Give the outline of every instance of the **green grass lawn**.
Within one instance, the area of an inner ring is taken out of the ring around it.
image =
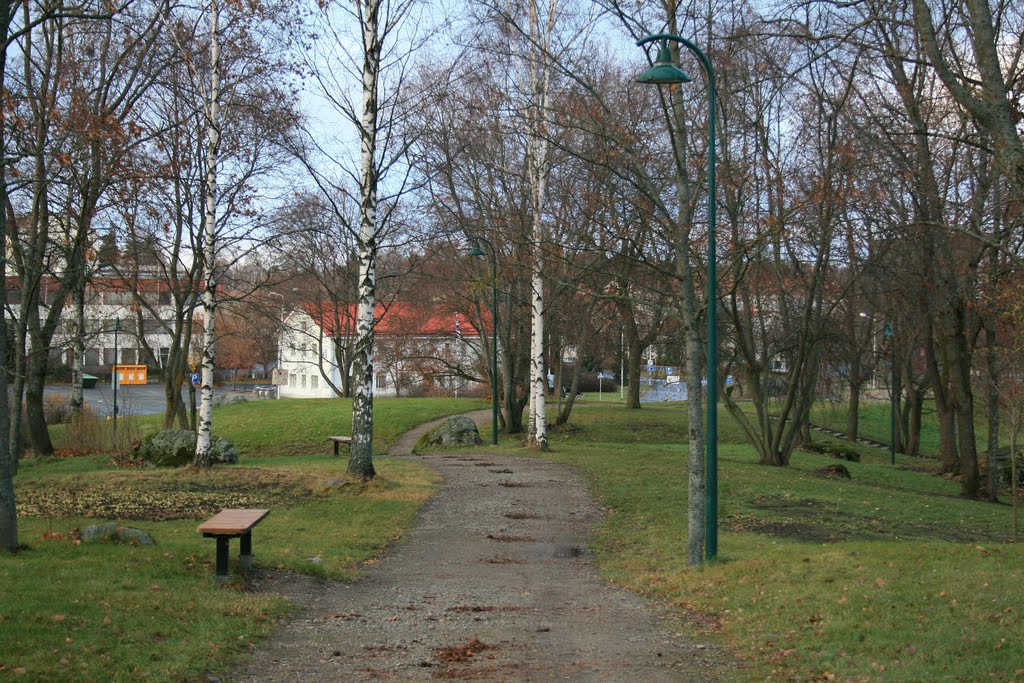
[[[225,507],[270,507],[271,513],[253,532],[255,564],[346,580],[357,577],[364,562],[376,556],[409,527],[420,505],[436,490],[436,473],[413,460],[377,459],[378,478],[365,485],[329,486],[329,481],[343,477],[346,460],[330,458],[327,433],[349,433],[348,401],[256,401],[215,410],[215,432],[238,444],[241,463],[208,471],[113,467],[106,456],[23,460],[15,483],[20,513],[20,538],[26,547],[16,554],[0,553],[0,677],[25,680],[206,681],[206,672],[223,670],[271,632],[288,607],[280,598],[248,592],[240,576],[224,587],[213,582],[214,542],[196,533],[197,522]],[[481,407],[476,400],[386,399],[375,401],[375,451],[382,452],[404,431],[437,417]],[[144,529],[156,539],[156,547],[78,542],[77,530],[109,519]]]
[[[1012,542],[1011,507],[960,499],[957,484],[920,470],[921,460],[899,456],[896,469],[889,466],[887,452],[837,441],[863,454],[861,463],[845,463],[853,479],[831,479],[817,471],[836,460],[798,450],[787,468],[763,467],[723,409],[720,420],[720,559],[703,569],[686,567],[687,425],[684,404],[660,404],[629,411],[616,402],[582,402],[568,427],[551,433],[549,458],[575,464],[610,513],[592,539],[602,573],[612,580],[686,611],[707,635],[720,640],[738,663],[728,673],[738,680],[939,681],[1023,681],[1024,547]],[[15,483],[22,507],[21,538],[29,547],[16,555],[0,554],[0,679],[44,680],[203,681],[209,671],[224,671],[269,633],[289,606],[271,596],[248,593],[240,577],[223,587],[213,582],[213,542],[195,533],[197,521],[223,507],[267,505],[273,512],[254,532],[255,564],[347,580],[409,527],[418,508],[436,488],[435,474],[414,460],[377,459],[378,478],[367,485],[329,486],[329,480],[343,476],[344,461],[329,457],[328,433],[348,434],[347,401],[257,401],[217,410],[216,431],[239,445],[241,463],[211,471],[116,468],[103,456],[25,460]],[[441,415],[486,407],[476,400],[377,400],[374,449],[381,452],[407,428]],[[155,547],[75,543],[74,530],[109,518],[146,529],[158,539]],[[497,449],[538,458],[508,438]]]
[[[327,435],[348,435],[351,431],[351,400],[342,398],[324,399],[293,399],[248,401],[217,408],[214,432],[236,445],[239,452],[250,457],[299,454],[329,449]],[[470,398],[429,400],[401,398],[379,398],[374,400],[374,452],[385,452],[409,426],[454,413],[486,408],[491,404]],[[145,415],[122,419],[122,430],[128,430],[140,436],[157,432],[162,428],[163,415]],[[57,449],[74,447],[73,439],[62,424],[51,428],[51,436]],[[110,443],[107,437],[102,443]]]
[[[820,455],[796,452],[788,469],[759,466],[751,448],[741,443],[734,425],[723,415],[720,455],[720,520],[719,561],[696,571],[685,566],[687,477],[687,448],[684,442],[685,406],[656,405],[634,412],[593,406],[573,414],[573,429],[552,435],[552,458],[577,464],[611,513],[599,530],[595,545],[603,573],[613,580],[684,608],[741,657],[735,676],[741,680],[961,681],[1022,679],[1024,547],[1013,543],[1011,507],[958,499],[958,484],[910,469],[891,468],[866,448],[863,463],[847,463],[852,480],[829,479],[814,471],[835,461]]]

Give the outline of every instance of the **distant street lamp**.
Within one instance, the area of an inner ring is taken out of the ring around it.
[[[718,482],[717,446],[718,436],[717,413],[717,337],[716,304],[717,298],[716,247],[716,76],[710,60],[702,50],[686,38],[673,34],[655,34],[639,39],[636,44],[640,47],[657,40],[660,44],[655,63],[637,78],[638,82],[661,85],[690,83],[691,77],[674,64],[668,45],[670,41],[684,46],[698,58],[706,74],[708,82],[708,230],[707,253],[707,360],[706,491],[705,495],[706,521],[705,556],[708,562],[717,556],[718,520],[717,514]]]
[[[492,280],[492,304],[491,308],[492,318],[492,361],[491,365],[492,377],[492,445],[498,445],[498,416],[499,408],[498,385],[497,356],[497,328],[498,310],[496,264],[496,258],[494,246],[490,241],[482,237],[476,237],[473,239],[482,242],[488,246]],[[467,253],[472,256],[488,256],[488,253],[478,247],[474,247]]]

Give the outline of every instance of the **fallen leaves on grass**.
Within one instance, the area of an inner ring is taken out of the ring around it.
[[[318,493],[319,479],[315,473],[285,472],[253,468],[218,469],[213,472],[185,468],[171,471],[128,471],[102,472],[87,476],[71,476],[24,483],[18,488],[19,514],[30,516],[107,518],[155,521],[202,518],[225,508],[246,508],[296,504]],[[44,535],[44,539],[60,540],[61,534]]]

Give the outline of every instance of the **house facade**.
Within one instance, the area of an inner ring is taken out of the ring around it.
[[[99,274],[86,285],[84,300],[84,329],[80,330],[71,301],[57,301],[60,281],[57,277],[47,276],[40,282],[40,315],[46,315],[52,306],[62,306],[60,320],[51,345],[51,365],[73,366],[74,342],[80,335],[85,337],[84,372],[104,376],[110,373],[114,364],[129,365],[145,365],[151,369],[164,368],[170,353],[175,313],[168,284],[157,278],[144,278],[130,282],[124,278]],[[8,277],[5,314],[10,321],[17,321],[21,297],[21,283],[17,277]]]
[[[374,396],[460,395],[485,389],[471,377],[481,376],[479,368],[483,362],[480,334],[465,314],[403,302],[378,304],[375,311],[374,372]],[[301,305],[286,317],[279,340],[280,397],[324,398],[338,395],[351,373],[352,346],[355,340],[355,306],[317,303]]]

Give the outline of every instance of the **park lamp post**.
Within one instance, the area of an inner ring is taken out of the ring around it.
[[[120,319],[117,315],[114,322],[114,353],[113,376],[113,407],[112,416],[113,422],[112,426],[113,438],[113,446],[116,452],[117,446],[117,427],[118,405],[117,401],[118,385],[119,384],[117,371],[118,359],[118,336],[120,328]]]
[[[492,279],[492,304],[491,308],[492,318],[492,357],[491,361],[492,379],[492,445],[498,445],[498,416],[499,408],[498,385],[497,354],[497,327],[498,307],[497,292],[496,259],[494,245],[484,237],[475,237],[473,241],[481,241],[489,247],[489,256]],[[479,247],[474,247],[467,254],[471,256],[488,256],[488,253]]]
[[[708,227],[707,250],[707,341],[706,470],[706,524],[705,557],[709,561],[716,557],[718,536],[718,474],[717,451],[718,431],[717,416],[717,341],[716,306],[717,297],[716,248],[716,81],[714,69],[707,55],[692,42],[678,35],[665,33],[646,36],[635,43],[641,47],[652,42],[660,42],[656,61],[637,78],[637,82],[660,85],[684,84],[691,81],[690,76],[674,64],[669,47],[669,41],[683,45],[697,57],[705,71],[708,83]]]

